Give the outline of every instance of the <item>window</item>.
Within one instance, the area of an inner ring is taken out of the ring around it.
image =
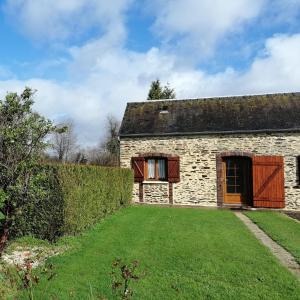
[[[229,159],[227,159],[226,162],[226,183],[227,193],[241,193],[241,170],[240,161]]]
[[[147,181],[148,180],[162,180],[162,181],[167,179],[167,164],[166,159],[162,158],[148,158],[150,159],[146,159],[146,168],[145,173]]]
[[[141,183],[146,180],[161,181],[167,181],[170,183],[176,183],[180,182],[180,159],[178,156],[166,155],[159,153],[152,154],[147,153],[147,154],[131,158],[131,165],[134,172],[134,182]]]

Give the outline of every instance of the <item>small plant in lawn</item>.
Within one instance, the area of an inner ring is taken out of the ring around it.
[[[27,292],[28,298],[29,300],[33,300],[34,298],[34,288],[38,285],[40,281],[40,277],[39,277],[35,274],[34,273],[32,267],[33,262],[29,260],[29,261],[26,262],[24,267],[16,266],[16,269],[19,280],[20,286],[20,288],[26,290]],[[53,265],[51,264],[47,264],[49,265],[45,266],[41,274],[46,277],[48,282],[57,274],[54,272]],[[47,284],[44,290],[43,294],[43,296],[48,286]]]
[[[5,277],[9,279],[11,287],[15,290],[25,291],[28,299],[30,300],[34,300],[34,291],[40,281],[40,277],[36,274],[38,273],[33,271],[33,261],[29,259],[22,265],[15,265],[14,269],[8,268],[5,269]],[[43,269],[41,273],[42,276],[45,276],[48,282],[56,275],[52,264],[47,264]],[[43,296],[48,286],[47,284],[43,292]]]
[[[133,294],[133,290],[129,287],[131,281],[133,280],[137,280],[141,279],[142,274],[137,274],[137,269],[140,263],[136,260],[134,260],[130,263],[126,263],[120,259],[119,260],[118,258],[113,261],[112,266],[112,274],[111,272],[112,280],[112,290],[114,294],[118,294],[122,299],[129,299],[131,298]]]
[[[25,289],[28,293],[28,297],[30,300],[34,299],[33,292],[34,285],[39,283],[39,277],[32,272],[32,267],[33,261],[29,260],[28,259],[23,267],[22,267],[18,265],[16,267],[16,271],[19,279],[20,287],[21,289]]]

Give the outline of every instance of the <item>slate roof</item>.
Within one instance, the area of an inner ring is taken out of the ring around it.
[[[180,100],[149,100],[146,102],[136,102],[128,103],[125,112],[119,133],[120,137],[135,136],[187,135],[198,134],[226,133],[255,132],[300,131],[300,93],[287,93],[283,94],[276,94],[245,96]]]

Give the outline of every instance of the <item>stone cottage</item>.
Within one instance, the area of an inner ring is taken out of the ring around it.
[[[300,209],[300,167],[300,92],[283,94],[244,96],[203,99],[177,100],[163,100],[128,103],[125,112],[120,131],[120,167],[131,167],[134,171],[135,182],[133,200],[137,202],[182,205],[257,207],[288,209]]]

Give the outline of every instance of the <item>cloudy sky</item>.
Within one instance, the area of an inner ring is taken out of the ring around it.
[[[300,0],[109,0],[0,0],[0,93],[1,99],[8,91],[21,91],[25,85],[37,89],[35,109],[54,120],[73,119],[81,142],[86,145],[94,145],[103,136],[105,119],[108,114],[121,118],[127,101],[141,101],[146,99],[150,83],[158,77],[164,83],[168,82],[176,89],[177,98],[181,98],[300,91]]]

